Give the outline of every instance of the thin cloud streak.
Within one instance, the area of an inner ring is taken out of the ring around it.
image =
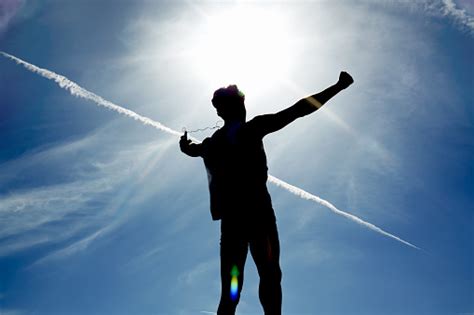
[[[92,101],[98,105],[102,106],[134,119],[139,121],[145,125],[149,125],[155,128],[175,136],[181,136],[181,133],[163,125],[147,117],[142,116],[128,109],[122,107],[104,99],[94,93],[83,88],[76,83],[63,76],[48,70],[33,65],[21,59],[1,51],[0,54],[7,58],[8,58],[23,66],[30,71],[38,74],[43,77],[54,81],[63,89],[69,91],[71,95]]]
[[[97,105],[102,106],[139,121],[145,125],[149,125],[157,129],[176,136],[181,136],[181,133],[166,126],[147,117],[142,116],[132,111],[115,104],[83,88],[74,82],[63,76],[46,69],[40,68],[21,59],[4,52],[0,51],[0,54],[10,59],[23,66],[28,70],[38,74],[41,76],[54,81],[62,88],[68,90],[72,95],[96,102]],[[396,240],[408,246],[416,249],[420,248],[394,235],[387,232],[371,223],[365,221],[353,215],[338,209],[334,205],[327,201],[303,190],[269,174],[268,180],[269,182],[286,190],[304,199],[313,201],[328,208],[333,212],[383,235]]]
[[[356,216],[340,210],[328,201],[321,198],[303,190],[303,189],[297,187],[287,183],[269,174],[268,181],[282,188],[303,199],[313,201],[319,204],[324,206],[330,210],[334,213],[344,217],[350,220],[368,228],[376,232],[398,241],[406,245],[416,249],[420,249],[420,248],[392,234],[387,232],[371,223],[367,222]]]
[[[52,242],[62,242],[78,234],[82,231],[91,228],[99,221],[105,221],[112,213],[111,209],[100,205],[102,211],[95,211],[98,204],[91,204],[91,201],[98,200],[109,193],[115,187],[127,179],[131,171],[124,171],[120,174],[110,175],[116,173],[115,169],[123,168],[122,164],[95,168],[94,176],[88,175],[83,179],[81,175],[72,182],[43,187],[33,188],[27,191],[11,192],[0,197],[0,237],[0,257],[8,255],[13,252]],[[72,222],[67,218],[73,215],[85,219]]]
[[[118,225],[123,223],[130,214],[117,211],[125,203],[132,200],[129,182],[134,179],[139,183],[147,175],[142,172],[152,164],[157,163],[169,146],[170,140],[160,142],[159,150],[160,154],[156,155],[156,142],[128,146],[127,150],[119,149],[116,153],[113,144],[107,147],[105,156],[96,151],[98,146],[104,149],[104,136],[108,135],[107,128],[81,139],[25,155],[18,159],[0,165],[0,192],[5,186],[5,192],[0,195],[0,257],[10,255],[11,253],[42,245],[56,244],[69,246],[71,241],[83,236],[86,231],[90,235],[92,230],[100,229],[105,225],[109,226],[111,221]],[[39,176],[45,178],[47,182],[24,189],[15,189],[15,176],[32,183]],[[56,176],[60,175],[61,180],[49,185],[49,175],[35,173],[36,168],[49,169],[53,165],[58,168]],[[96,153],[85,160],[73,161],[72,157],[86,151]],[[110,193],[120,188],[120,193],[116,196]],[[62,176],[67,172],[67,178]]]
[[[85,206],[88,201],[95,196],[110,191],[112,185],[117,179],[110,180],[94,179],[89,180],[79,180],[71,183],[33,189],[27,192],[21,192],[0,197],[0,218],[9,224],[1,224],[0,238],[5,238],[11,236],[18,235],[34,229],[46,224],[59,220],[68,214],[72,213]],[[35,208],[35,212],[30,210]]]
[[[27,268],[31,268],[45,263],[51,261],[55,260],[62,259],[75,253],[79,251],[82,251],[88,248],[90,244],[100,236],[113,227],[109,226],[103,228],[72,244],[64,248],[54,252],[38,260]]]

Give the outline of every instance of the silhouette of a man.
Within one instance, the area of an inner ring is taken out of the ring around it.
[[[190,156],[203,158],[208,174],[211,213],[213,220],[221,220],[221,240],[220,247],[221,269],[221,296],[217,314],[234,314],[239,300],[242,287],[244,266],[249,248],[256,265],[260,279],[259,297],[266,315],[281,314],[282,297],[281,284],[282,275],[279,263],[280,248],[275,215],[266,185],[268,168],[262,140],[268,134],[279,130],[298,118],[314,112],[335,95],[353,83],[352,77],[347,72],[341,72],[337,83],[318,93],[300,100],[293,105],[277,113],[258,116],[247,122],[243,93],[234,85],[218,89],[213,96],[212,103],[220,117],[224,120],[224,126],[200,144],[194,143],[187,138],[187,132],[181,137],[180,144],[181,151]]]

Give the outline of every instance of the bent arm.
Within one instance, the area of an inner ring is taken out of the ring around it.
[[[302,99],[297,102],[293,105],[277,113],[258,116],[253,119],[249,124],[252,124],[255,132],[259,133],[262,137],[268,134],[279,130],[286,126],[298,118],[305,116],[314,112],[324,105],[330,99],[353,83],[352,77],[347,72],[341,72],[337,83],[318,93]]]

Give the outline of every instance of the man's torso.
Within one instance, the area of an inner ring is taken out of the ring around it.
[[[238,123],[225,126],[203,141],[203,158],[208,174],[211,203],[211,213],[214,220],[229,217],[235,219],[274,219],[274,215],[266,185],[268,168],[262,139],[252,133],[247,123]]]

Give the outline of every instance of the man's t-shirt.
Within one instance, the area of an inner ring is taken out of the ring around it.
[[[268,169],[266,157],[263,145],[263,134],[254,130],[256,124],[251,121],[247,122],[229,124],[218,130],[213,135],[202,142],[202,155],[207,170],[209,184],[211,213],[213,220],[224,219],[228,218],[237,220],[241,219],[264,220],[275,220],[274,212],[272,208],[271,201],[266,185]]]

